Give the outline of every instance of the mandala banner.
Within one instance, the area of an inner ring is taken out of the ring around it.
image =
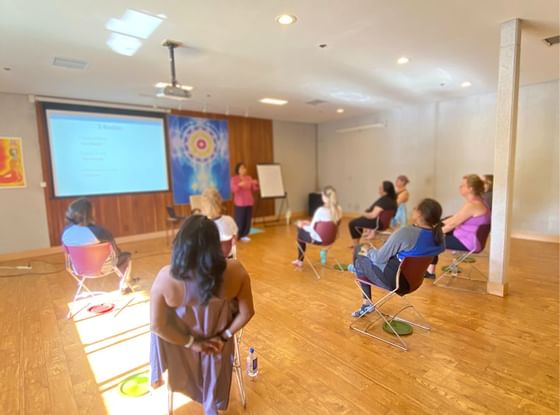
[[[224,200],[230,200],[229,150],[227,121],[171,115],[168,118],[168,135],[170,143],[172,178],[172,185],[175,204],[188,204],[190,196],[199,194],[208,187],[213,187],[217,189]]]

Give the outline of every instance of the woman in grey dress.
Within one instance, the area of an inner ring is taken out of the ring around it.
[[[231,383],[234,334],[247,324],[254,314],[252,294],[249,275],[237,260],[225,260],[221,248],[218,230],[214,222],[201,215],[195,215],[186,220],[181,227],[174,241],[171,264],[162,268],[158,274],[151,289],[151,327],[152,333],[150,359],[152,386],[157,387],[163,383],[163,373],[168,370],[168,385],[171,391],[180,392],[203,404],[206,414],[217,414],[218,409],[222,410],[227,408]]]

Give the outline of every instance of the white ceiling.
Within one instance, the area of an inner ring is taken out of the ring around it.
[[[555,0],[296,0],[204,0],[129,1],[53,0],[0,0],[0,67],[11,67],[10,71],[0,70],[0,91],[159,106],[178,107],[178,102],[155,97],[154,82],[169,80],[168,54],[160,44],[166,38],[183,41],[188,47],[177,52],[177,76],[180,83],[195,86],[192,100],[182,102],[182,108],[213,112],[237,114],[291,121],[318,122],[359,115],[406,104],[430,102],[496,91],[500,23],[518,17],[525,21],[522,41],[521,84],[532,84],[559,78],[559,46],[548,47],[541,39],[559,34],[559,2]],[[106,44],[109,33],[104,27],[109,18],[120,18],[128,7],[168,17],[133,57],[115,54]],[[88,61],[88,67],[83,72],[51,66],[54,56]],[[285,12],[298,16],[297,24],[285,27],[277,24],[274,17]],[[290,101],[285,107],[273,107],[256,102],[263,97],[281,98]],[[404,54],[411,59],[407,65],[397,65],[395,60]],[[325,100],[326,104],[314,107],[304,103],[316,99]],[[470,88],[460,88],[465,79],[473,83]],[[320,43],[328,43],[327,49],[318,48]],[[335,109],[345,108],[344,114],[337,114]]]

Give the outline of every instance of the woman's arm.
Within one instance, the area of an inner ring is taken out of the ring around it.
[[[364,216],[365,217],[369,219],[374,219],[378,217],[379,215],[383,210],[381,207],[377,206],[375,206],[372,211],[368,212],[365,213]]]
[[[402,205],[400,204],[404,203],[408,202],[409,198],[409,192],[406,190],[404,190],[398,195],[397,200],[397,205]]]
[[[151,290],[150,301],[150,327],[151,331],[166,341],[170,343],[182,346],[191,343],[190,349],[197,352],[214,353],[221,351],[222,343],[215,339],[205,340],[199,340],[191,336],[183,325],[182,327],[175,311],[176,303],[178,296],[173,283],[170,279],[169,271],[164,268],[158,275],[155,280]]]
[[[452,216],[442,221],[444,225],[442,229],[444,233],[450,232],[451,231],[468,219],[473,216],[472,209],[472,204],[467,202],[463,206],[459,211]]]
[[[239,188],[239,177],[237,176],[233,176],[235,177],[232,177],[230,182],[232,193],[234,193],[238,192]]]
[[[259,185],[257,180],[253,179],[251,179],[251,182],[252,190],[256,192],[259,188]]]
[[[254,315],[254,309],[250,278],[247,272],[241,264],[237,261],[231,261],[233,266],[232,272],[237,273],[237,278],[241,279],[241,284],[238,292],[235,297],[238,301],[238,305],[239,309],[237,314],[227,329],[232,333],[235,333],[246,325]]]

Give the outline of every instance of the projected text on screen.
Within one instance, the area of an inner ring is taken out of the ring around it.
[[[46,110],[55,196],[60,197],[143,192],[168,190],[167,162],[163,118],[56,110]]]

